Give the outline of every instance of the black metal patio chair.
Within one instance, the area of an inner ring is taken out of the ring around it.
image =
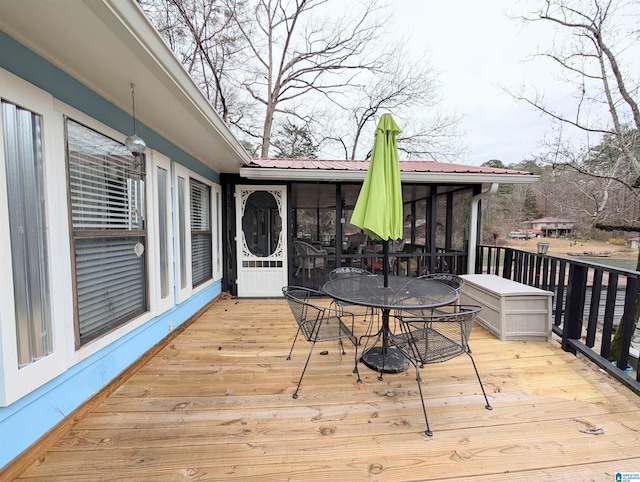
[[[430,314],[424,314],[418,315],[412,311],[404,312],[400,311],[395,314],[400,326],[400,333],[389,335],[389,344],[398,348],[416,368],[416,376],[426,424],[426,435],[432,435],[429,425],[421,384],[420,368],[427,364],[444,362],[465,353],[470,357],[476,376],[478,380],[486,403],[485,409],[492,410],[490,405],[468,343],[476,315],[482,309],[477,306],[449,305],[441,308],[433,309]],[[380,377],[382,377],[383,366]]]
[[[338,340],[340,345],[342,355],[346,355],[343,344],[343,339],[347,338],[354,344],[356,361],[353,371],[359,377],[357,363],[357,339],[353,333],[354,325],[354,315],[346,311],[330,307],[326,307],[314,304],[311,300],[315,297],[325,296],[324,294],[312,289],[296,286],[284,286],[282,290],[298,326],[287,360],[290,360],[297,338],[301,332],[311,344],[311,348],[293,396],[294,399],[298,398],[298,392],[316,343],[325,341]]]
[[[354,316],[361,317],[367,326],[363,335],[358,338],[358,344],[360,345],[362,338],[376,336],[371,334],[376,320],[378,321],[377,331],[379,328],[379,312],[376,308],[352,304],[337,300],[332,301],[336,309],[346,310],[354,314]],[[373,273],[363,268],[357,267],[346,266],[333,269],[328,276],[329,280],[354,276],[373,276]]]

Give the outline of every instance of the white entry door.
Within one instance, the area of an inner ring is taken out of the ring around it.
[[[237,283],[238,297],[265,297],[282,296],[281,288],[287,284],[288,279],[286,237],[286,186],[236,186],[236,217]]]

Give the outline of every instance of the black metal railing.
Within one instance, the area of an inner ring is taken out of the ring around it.
[[[384,258],[382,253],[372,252],[349,254],[342,253],[339,257],[335,254],[322,254],[306,255],[296,254],[293,259],[293,268],[294,277],[293,282],[317,289],[327,281],[329,272],[336,266],[354,266],[361,267],[377,274],[382,272]],[[415,277],[434,272],[442,272],[456,274],[464,274],[467,270],[467,253],[462,251],[439,249],[434,253],[423,253],[419,252],[411,253],[389,253],[389,265],[390,273],[402,276]]]
[[[506,247],[492,246],[478,246],[475,273],[493,274],[532,286],[553,292],[553,332],[560,337],[563,349],[576,354],[580,353],[592,361],[640,395],[640,372],[636,369],[635,379],[627,374],[621,367],[629,367],[633,353],[630,349],[635,323],[635,308],[640,272],[612,267],[595,263],[529,252]],[[621,328],[620,351],[614,365],[609,361],[613,337],[619,324]]]

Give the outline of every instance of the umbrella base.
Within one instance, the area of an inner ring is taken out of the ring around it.
[[[407,370],[409,365],[409,361],[398,349],[392,348],[388,348],[383,352],[383,347],[372,347],[361,356],[361,360],[364,365],[373,370],[384,373],[400,373]]]

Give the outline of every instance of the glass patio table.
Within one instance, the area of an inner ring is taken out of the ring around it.
[[[437,280],[431,279],[423,279],[389,275],[387,286],[384,286],[384,275],[355,275],[350,277],[338,278],[329,281],[323,285],[322,290],[331,297],[341,302],[376,308],[382,310],[382,325],[380,331],[375,335],[379,337],[372,347],[365,351],[361,357],[361,361],[369,368],[386,373],[399,373],[407,369],[409,362],[397,349],[388,346],[389,322],[389,315],[392,310],[421,310],[435,308],[453,303],[458,299],[459,292],[450,286]]]

